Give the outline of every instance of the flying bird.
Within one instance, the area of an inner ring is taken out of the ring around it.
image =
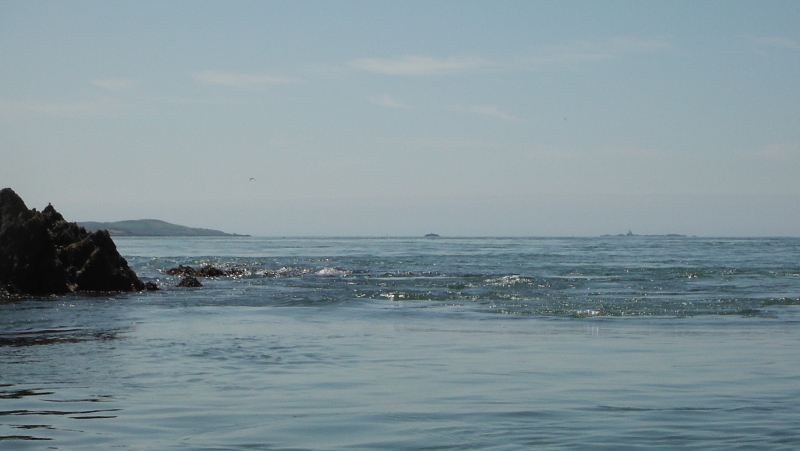
[[[255,180],[252,176],[249,180],[250,181],[254,181]]]

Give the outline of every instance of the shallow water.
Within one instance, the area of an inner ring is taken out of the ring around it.
[[[13,300],[0,306],[0,449],[346,449],[686,449],[797,449],[800,444],[800,306],[800,239],[747,240],[637,237],[581,239],[401,239],[127,238],[114,240],[140,276],[163,285],[161,292],[124,295]],[[240,271],[237,276],[203,280],[201,289],[179,289],[165,270],[180,264],[198,266],[208,263]]]

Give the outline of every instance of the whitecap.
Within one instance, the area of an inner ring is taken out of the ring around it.
[[[315,273],[316,274],[322,276],[338,276],[343,277],[352,274],[352,271],[344,269],[333,267],[325,267]]]

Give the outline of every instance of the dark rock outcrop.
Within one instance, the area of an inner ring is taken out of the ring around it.
[[[175,276],[197,276],[197,271],[193,267],[189,266],[180,265],[177,267],[168,269],[166,272],[168,275]]]
[[[215,278],[229,275],[229,273],[219,268],[210,265],[206,265],[197,270],[190,266],[179,265],[178,267],[171,268],[165,271],[167,274],[173,276],[180,276],[184,278],[175,286],[180,287],[201,287],[202,283],[197,279],[198,277]]]
[[[231,275],[226,271],[210,265],[206,265],[197,270],[190,266],[179,265],[178,267],[171,268],[165,271],[167,274],[173,276],[209,277],[221,277]]]
[[[187,287],[191,288],[198,287],[202,287],[202,285],[200,281],[196,278],[191,276],[188,276],[184,278],[177,284],[177,287]]]
[[[20,197],[10,188],[0,189],[0,292],[41,295],[50,294],[61,294],[77,291],[141,291],[146,286],[129,267],[126,260],[119,254],[113,241],[105,230],[89,233],[77,224],[68,222],[50,204],[41,212],[28,209]]]
[[[227,276],[228,274],[227,272],[219,268],[210,265],[206,265],[202,267],[197,272],[197,277],[218,277]]]

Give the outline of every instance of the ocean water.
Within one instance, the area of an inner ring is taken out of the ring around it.
[[[115,238],[118,248],[143,280],[160,283],[162,291],[131,294],[12,299],[0,301],[0,449],[131,450],[561,450],[715,449],[800,450],[800,239],[724,239],[663,237],[545,238],[236,238]],[[197,267],[208,264],[235,271],[236,276],[202,279],[203,288],[180,288],[166,270],[181,264]]]

